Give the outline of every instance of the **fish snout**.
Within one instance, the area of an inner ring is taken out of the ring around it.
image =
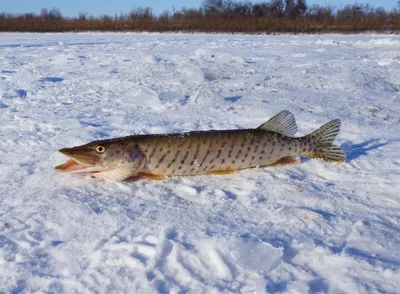
[[[100,158],[99,157],[94,150],[81,149],[69,148],[64,148],[59,150],[61,153],[69,157],[79,163],[88,166],[92,166],[99,162]]]

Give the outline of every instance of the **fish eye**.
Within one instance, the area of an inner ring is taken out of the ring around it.
[[[96,148],[96,152],[101,154],[105,152],[106,149],[105,146],[101,145],[98,145]]]

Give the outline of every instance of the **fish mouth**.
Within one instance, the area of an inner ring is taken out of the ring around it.
[[[71,158],[64,163],[55,167],[56,171],[67,173],[96,173],[102,171],[96,165],[100,158],[90,153],[92,152],[88,150],[77,150],[73,148],[65,148],[58,151]]]

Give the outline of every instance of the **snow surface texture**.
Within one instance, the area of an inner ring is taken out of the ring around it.
[[[266,293],[399,293],[400,285],[400,91],[400,37],[376,35],[266,36],[158,34],[0,34],[0,278],[1,292],[43,291],[56,293],[115,292],[144,293]],[[348,154],[348,163],[344,165],[329,164],[316,160],[305,160],[297,166],[251,169],[224,176],[177,177],[158,182],[144,180],[133,183],[108,182],[80,176],[55,173],[53,168],[67,159],[56,151],[63,147],[83,144],[93,140],[136,134],[256,127],[278,112],[285,109],[292,111],[297,119],[300,135],[307,134],[332,118],[342,119],[342,129],[337,141]]]

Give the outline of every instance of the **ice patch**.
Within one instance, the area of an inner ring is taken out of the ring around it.
[[[192,187],[188,186],[187,186],[182,185],[176,188],[175,189],[175,193],[176,191],[177,195],[183,197],[183,198],[188,197],[190,198],[191,197],[197,196],[197,190]]]
[[[220,103],[224,101],[224,99],[220,94],[213,90],[208,88],[202,88],[204,89],[199,89],[196,93],[189,98],[188,103],[203,104],[210,104],[214,103],[218,105]]]
[[[232,56],[231,54],[225,53],[218,53],[214,54],[214,61],[219,64],[227,64],[233,62],[231,63],[241,64],[245,64],[247,63],[244,58],[243,58],[239,56]]]
[[[138,87],[134,89],[133,89],[132,93],[129,97],[129,102],[138,106],[158,106],[160,105],[160,101],[158,96],[156,92],[148,88],[144,87]]]
[[[283,254],[283,248],[277,248],[267,243],[261,242],[256,240],[248,239],[238,239],[230,245],[228,245],[231,249],[230,254],[233,260],[245,268],[249,268],[266,273],[277,266],[281,261]]]
[[[171,57],[170,55],[168,59],[171,64],[173,64],[179,68],[183,67],[191,67],[192,65],[192,61],[190,58],[179,55],[172,55]]]
[[[185,67],[181,69],[181,79],[186,82],[190,84],[196,84],[204,82],[205,75],[203,71],[199,68],[195,67]]]
[[[196,57],[209,58],[213,56],[213,53],[208,49],[202,48],[198,48],[200,49],[196,49],[195,52],[194,51]]]
[[[186,98],[187,97],[183,94],[178,92],[172,91],[166,91],[158,94],[159,99],[163,102],[183,102]]]
[[[247,64],[248,62],[243,58],[239,56],[232,56],[231,59],[232,62],[238,64]]]
[[[152,55],[145,55],[141,57],[141,61],[145,63],[151,64],[155,64],[159,62],[159,59]]]
[[[248,81],[245,79],[233,79],[228,78],[230,79],[225,79],[223,82],[224,85],[231,90],[241,90],[245,88],[248,84]],[[268,85],[267,88],[269,88]]]

